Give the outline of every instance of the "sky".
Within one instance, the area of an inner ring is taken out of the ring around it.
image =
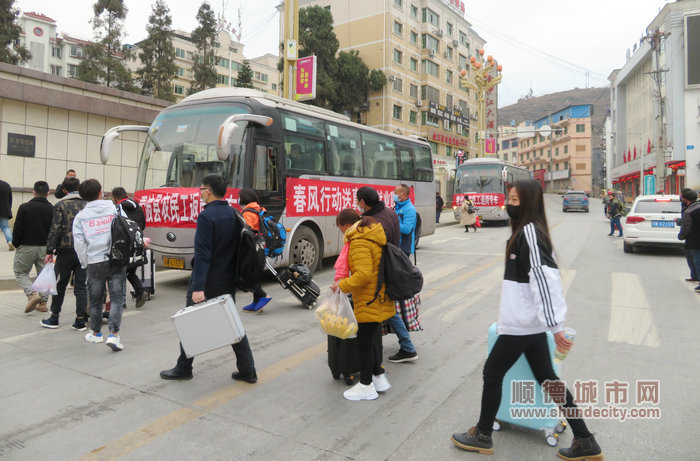
[[[625,64],[625,52],[639,42],[649,24],[667,2],[663,0],[467,0],[465,17],[480,36],[486,40],[486,55],[493,55],[503,67],[503,80],[499,88],[499,107],[509,105],[531,92],[536,96],[576,88],[608,86],[607,78],[611,71]],[[216,0],[209,2],[217,15],[224,10],[226,19],[236,26],[240,7],[242,22],[242,39],[245,57],[251,58],[267,53],[277,54],[279,35],[279,14],[276,7],[282,0]],[[91,19],[94,0],[71,0],[69,9],[65,2],[53,0],[16,0],[14,5],[24,11],[33,11],[47,15],[56,21],[59,32],[86,39],[92,39]],[[145,26],[151,11],[152,1],[125,0],[129,11],[125,23],[126,36],[123,43],[134,43],[146,38]],[[190,31],[196,27],[196,13],[201,3],[196,0],[167,0],[173,19],[173,28]]]

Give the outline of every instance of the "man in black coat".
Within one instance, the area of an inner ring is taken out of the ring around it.
[[[368,186],[364,186],[357,190],[356,194],[358,206],[364,210],[363,216],[371,216],[377,220],[382,226],[386,235],[387,241],[399,247],[400,237],[400,226],[398,216],[394,210],[385,206],[384,202],[379,200],[379,196],[376,190]]]
[[[63,184],[63,182],[62,182],[56,186],[55,192],[54,194],[57,199],[61,199],[67,195],[67,193],[64,189]],[[69,169],[66,173],[64,180],[71,177],[76,177],[77,175],[75,170],[71,169]]]
[[[9,225],[9,219],[13,218],[12,211],[12,193],[10,185],[7,182],[0,180],[0,229],[3,233],[10,251],[16,250],[12,243],[12,231]]]
[[[198,216],[195,237],[195,253],[187,300],[188,306],[229,293],[235,299],[235,288],[232,275],[234,271],[241,230],[241,226],[235,213],[227,201],[222,199],[226,193],[226,183],[221,175],[211,174],[203,178],[200,190],[202,201],[206,202],[204,209]],[[252,352],[246,334],[240,342],[232,345],[237,361],[238,371],[232,373],[232,379],[253,383],[258,382]],[[193,358],[187,358],[185,351],[180,344],[181,353],[174,368],[160,372],[161,378],[171,380],[191,379]]]
[[[439,223],[440,219],[440,215],[441,215],[444,204],[444,201],[441,196],[439,192],[436,192],[436,223]]]
[[[698,269],[700,265],[700,202],[697,201],[697,193],[690,189],[684,189],[681,196],[681,200],[686,208],[682,213],[681,224],[681,228],[678,237],[679,240],[685,240],[685,250],[691,254],[691,256],[688,261],[692,260],[695,270],[691,272],[691,279],[694,273],[697,278]],[[700,294],[700,284],[694,290]],[[695,280],[688,280],[698,282],[696,277]]]
[[[47,295],[42,295],[32,290],[32,281],[29,276],[33,266],[36,270],[37,276],[45,266],[44,260],[46,253],[46,246],[54,211],[53,205],[46,198],[49,192],[49,185],[44,181],[38,181],[34,183],[33,192],[34,198],[19,207],[14,226],[12,243],[16,250],[14,261],[14,273],[17,281],[24,291],[28,298],[24,313],[28,313],[35,309],[41,312],[47,312],[46,303]]]

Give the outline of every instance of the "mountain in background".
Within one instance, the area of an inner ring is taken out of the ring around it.
[[[507,106],[498,109],[498,126],[510,125],[514,119],[516,125],[524,121],[534,121],[572,105],[593,104],[593,113],[592,122],[594,134],[599,133],[610,105],[610,95],[608,87],[599,88],[576,89],[534,97],[520,99],[517,103]]]

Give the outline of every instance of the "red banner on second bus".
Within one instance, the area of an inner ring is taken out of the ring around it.
[[[498,193],[470,193],[468,194],[454,194],[453,199],[453,204],[459,206],[463,204],[465,195],[469,195],[470,200],[471,199],[475,206],[503,206],[505,202],[505,195]]]

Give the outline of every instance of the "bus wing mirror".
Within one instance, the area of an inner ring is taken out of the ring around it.
[[[270,126],[273,122],[273,118],[261,115],[247,114],[236,114],[228,117],[220,126],[217,147],[217,156],[219,160],[224,161],[228,158],[230,150],[231,144],[239,144],[242,140],[244,130],[244,126],[239,125],[238,122],[249,122],[258,124],[262,126]]]
[[[149,126],[135,125],[124,125],[114,127],[108,130],[102,138],[100,148],[100,159],[102,164],[106,164],[110,155],[112,141],[116,138],[123,132],[129,131],[142,132],[148,132],[150,128]]]

